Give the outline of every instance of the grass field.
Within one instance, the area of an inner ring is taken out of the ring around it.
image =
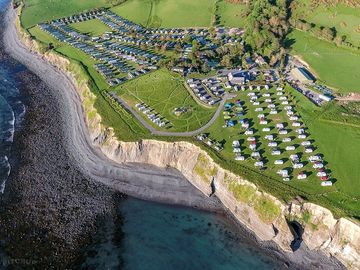
[[[280,156],[271,156],[271,148],[267,147],[268,141],[263,137],[267,134],[274,134],[276,124],[279,123],[291,123],[290,122],[283,109],[278,115],[268,115],[267,117],[271,122],[272,129],[270,133],[262,132],[262,128],[265,127],[259,124],[257,118],[257,112],[254,112],[254,106],[249,102],[249,98],[246,94],[246,92],[242,92],[235,98],[246,102],[245,118],[251,119],[254,124],[253,128],[258,131],[254,136],[254,137],[258,139],[260,146],[258,150],[265,158],[268,161],[265,165],[267,170],[260,172],[263,174],[273,178],[276,181],[284,182],[276,173],[280,169],[291,167],[291,163],[289,159],[290,154],[303,152],[303,147],[299,145],[301,141],[295,137],[297,136],[294,130],[284,137],[291,137],[295,138],[291,143],[281,143],[280,141],[279,147],[284,149],[286,145],[298,145],[295,151],[291,152],[284,151]],[[224,122],[223,117],[219,117],[214,125],[210,127],[207,131],[210,135],[210,137],[225,143],[224,149],[221,153],[222,157],[227,160],[234,160],[235,155],[232,151],[232,142],[235,140],[241,140],[243,147],[243,154],[250,156],[252,151],[248,148],[247,136],[243,134],[242,130],[239,124],[236,124],[235,127],[231,127],[223,128]],[[334,191],[334,188],[326,189],[320,187],[320,182],[314,174],[310,162],[301,169],[294,170],[295,179],[292,180],[286,184],[303,190],[310,194],[323,193],[330,190]],[[250,158],[245,161],[235,161],[234,163],[242,167],[243,166],[253,169],[255,169],[254,164],[255,161]],[[312,173],[306,181],[300,181],[296,179],[296,175],[301,171],[305,171]],[[274,164],[275,159],[283,159],[287,161],[283,165],[279,166]],[[268,91],[275,97],[275,89]],[[263,102],[266,98],[262,97],[258,101]],[[268,114],[267,108],[263,113]],[[289,124],[287,128],[291,128],[291,125]],[[316,139],[314,144],[316,147]]]
[[[313,174],[309,176],[307,180],[300,181],[295,178],[289,182],[284,182],[276,175],[276,171],[281,168],[290,166],[289,160],[283,166],[277,167],[273,164],[275,158],[270,155],[269,148],[266,146],[268,142],[263,139],[264,135],[261,131],[262,127],[254,120],[254,128],[259,131],[260,150],[268,160],[268,165],[266,171],[259,171],[253,167],[254,160],[240,161],[234,161],[234,155],[232,152],[232,141],[240,139],[247,148],[246,136],[240,134],[240,128],[238,124],[233,128],[223,128],[224,121],[221,116],[207,131],[212,138],[225,143],[223,151],[219,155],[221,159],[225,160],[234,171],[256,170],[272,183],[274,189],[279,188],[284,185],[305,193],[308,198],[313,197],[322,200],[324,199],[332,204],[347,211],[351,211],[356,215],[360,214],[359,202],[360,198],[360,169],[357,165],[360,161],[360,129],[352,126],[337,124],[329,121],[329,117],[325,117],[327,108],[321,109],[312,104],[303,96],[291,88],[287,88],[288,93],[293,97],[293,102],[307,127],[310,135],[310,139],[314,140],[314,144],[317,148],[317,152],[323,154],[328,167],[332,173],[332,177],[337,180],[336,185],[329,189],[321,187],[319,179]],[[247,104],[248,110],[245,115],[246,118],[251,118],[256,119],[256,113],[254,113],[252,105]],[[287,117],[280,112],[280,116],[273,117],[272,121],[273,125],[277,122],[285,122]],[[240,92],[238,98],[247,101],[248,97]],[[309,171],[313,170],[308,163],[302,170]],[[242,153],[247,154],[251,153],[250,149],[245,149]],[[296,152],[301,152],[299,147]],[[281,143],[280,148],[285,147]],[[261,185],[265,185],[262,180]]]
[[[223,0],[219,0],[217,6],[218,4],[218,10],[217,12],[220,17],[220,25],[231,27],[240,27],[238,28],[244,27],[246,19],[246,18],[244,14],[245,9],[245,5],[229,3]]]
[[[356,46],[360,46],[360,13],[358,9],[353,8],[340,4],[333,6],[325,7],[321,5],[315,8],[310,8],[309,4],[309,0],[302,0],[303,7],[299,9],[298,13],[302,16],[309,22],[314,23],[319,26],[335,27],[339,35],[346,35],[348,40]]]
[[[106,32],[111,30],[108,26],[101,22],[100,20],[95,19],[93,20],[92,20],[81,22],[70,24],[71,27],[78,31],[82,33],[87,33],[91,35],[92,36],[97,36],[101,35]]]
[[[208,122],[215,111],[215,109],[208,109],[198,105],[183,85],[183,79],[177,74],[162,69],[130,81],[120,86],[116,92],[129,104],[134,107],[136,103],[144,102],[168,120],[173,124],[171,131],[190,131],[195,130]],[[174,113],[174,108],[185,107],[189,111],[177,117]]]
[[[24,28],[28,28],[33,26],[41,22],[75,14],[85,10],[108,6],[107,1],[105,0],[53,0],[49,1],[43,0],[25,0],[25,7],[22,14],[21,18],[22,24]]]
[[[215,7],[215,0],[184,0],[180,1],[176,0],[129,0],[123,4],[112,9],[116,13],[128,19],[147,27],[209,27],[211,24]]]
[[[309,64],[320,80],[333,87],[337,88],[340,93],[353,92],[360,92],[360,83],[359,85],[360,77],[360,52],[353,51],[349,49],[340,48],[331,43],[317,39],[303,32],[295,30],[287,37],[290,42],[295,42],[291,46],[292,53],[298,55]]]

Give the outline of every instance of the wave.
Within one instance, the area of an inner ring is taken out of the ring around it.
[[[2,157],[0,157],[0,193],[3,194],[5,189],[5,184],[10,174],[11,170],[11,166],[9,162],[8,158],[6,155]]]
[[[21,95],[20,91],[17,87],[15,78],[13,76],[12,66],[0,61],[0,195],[5,191],[5,184],[11,172],[11,167],[8,157],[10,153],[14,139],[15,130],[20,127],[26,112],[25,106],[20,100]]]

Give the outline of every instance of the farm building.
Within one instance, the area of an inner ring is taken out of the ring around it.
[[[295,68],[291,70],[291,74],[294,78],[302,83],[313,83],[315,80],[314,76],[307,70],[305,68],[299,67],[300,68]]]
[[[246,74],[244,72],[240,72],[234,73],[236,72],[232,73],[232,72],[228,74],[228,78],[231,83],[234,84],[239,84],[241,85],[245,83],[246,81]]]

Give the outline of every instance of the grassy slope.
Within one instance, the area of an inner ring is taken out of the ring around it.
[[[25,6],[21,18],[22,24],[26,29],[37,24],[37,23],[58,18],[65,16],[71,15],[82,11],[95,8],[107,6],[106,0],[53,0],[49,1],[41,0],[25,0]]]
[[[352,92],[360,92],[360,83],[359,85],[360,77],[360,52],[352,51],[348,49],[340,48],[331,43],[314,38],[303,32],[295,30],[288,36],[288,39],[295,43],[292,45],[292,52],[302,57],[311,67],[320,78],[323,81],[330,86],[337,88],[341,93]]]
[[[131,105],[133,106],[137,103],[144,102],[168,120],[175,126],[169,130],[178,131],[188,131],[195,130],[208,122],[215,110],[216,109],[207,109],[197,104],[189,93],[185,88],[183,84],[183,79],[177,74],[171,73],[163,69],[143,76],[134,80],[132,80],[120,86],[117,92]],[[189,108],[189,112],[178,117],[173,114],[174,108],[184,107]]]
[[[136,23],[146,26],[148,22],[150,15],[152,4],[152,0],[129,0],[131,1],[127,1],[123,4],[116,7],[112,8],[112,11]]]
[[[138,0],[130,0],[123,4],[112,9],[118,14],[145,26],[156,27],[206,27],[210,26],[214,10],[215,0],[184,0],[180,1],[176,0],[144,0],[146,1]]]
[[[347,39],[356,46],[360,46],[360,32],[358,31],[360,24],[360,14],[359,10],[354,8],[348,7],[342,4],[334,6],[327,7],[321,6],[314,8],[309,8],[309,0],[301,0],[303,6],[299,9],[298,13],[302,15],[306,20],[319,26],[336,27],[336,28],[340,35],[345,35],[349,38]]]

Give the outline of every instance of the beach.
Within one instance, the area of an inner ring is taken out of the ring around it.
[[[8,209],[5,219],[1,220],[6,236],[19,237],[33,244],[33,238],[40,237],[35,243],[35,248],[40,253],[49,255],[36,262],[42,265],[54,265],[63,263],[52,254],[62,254],[67,261],[74,259],[71,253],[85,243],[89,233],[96,230],[95,222],[99,217],[111,214],[114,210],[114,205],[127,195],[142,199],[163,203],[193,207],[209,211],[226,213],[215,196],[210,198],[191,185],[189,181],[176,170],[169,168],[165,169],[143,164],[119,164],[109,159],[91,141],[80,98],[70,77],[46,61],[40,56],[29,51],[19,40],[14,23],[16,13],[10,8],[5,17],[4,43],[7,53],[27,67],[32,73],[26,71],[18,78],[30,96],[27,106],[31,108],[27,114],[23,129],[15,138],[19,162],[8,183],[5,193],[18,194],[18,196],[8,196],[6,204]],[[307,256],[303,263],[309,264],[318,261],[323,265],[318,264],[318,269],[341,269],[341,265],[335,260],[328,259],[324,256],[315,252],[307,252],[305,249],[294,255],[287,255],[300,265],[303,256]],[[287,257],[271,243],[265,243],[269,250],[273,250],[281,258]],[[33,258],[24,244],[23,250],[19,249],[17,253]],[[23,219],[30,220],[25,227],[21,221]],[[50,249],[48,243],[53,245]]]

